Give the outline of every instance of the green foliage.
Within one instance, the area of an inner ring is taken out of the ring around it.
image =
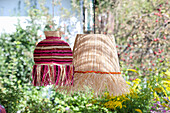
[[[2,50],[1,53],[2,65],[0,66],[1,70],[1,76],[9,78],[10,74],[12,76],[16,76],[17,80],[21,80],[23,84],[29,81],[32,69],[33,60],[32,59],[32,55],[35,45],[35,43],[37,40],[38,39],[37,32],[35,32],[34,28],[38,30],[39,29],[34,27],[36,26],[28,26],[26,27],[28,28],[24,29],[19,25],[17,25],[16,32],[12,34],[2,34],[0,40],[0,45],[1,45],[0,49]]]
[[[10,78],[10,79],[6,77],[0,77],[0,96],[1,94],[0,99],[0,104],[3,105],[8,113],[12,113],[17,112],[17,108],[19,100],[22,98],[23,94],[23,91],[20,86],[19,88],[17,83],[17,86],[16,84],[17,82],[16,81],[17,79],[12,77],[11,75]]]

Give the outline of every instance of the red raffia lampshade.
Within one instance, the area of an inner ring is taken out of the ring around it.
[[[72,51],[68,43],[62,40],[61,39],[61,32],[59,31],[45,31],[44,34],[45,32],[46,39],[45,39],[38,43],[34,51],[34,60],[35,64],[33,67],[33,74],[32,72],[33,84],[35,86],[45,86],[50,84],[54,84],[58,86],[69,86],[73,85],[73,73],[72,56]]]

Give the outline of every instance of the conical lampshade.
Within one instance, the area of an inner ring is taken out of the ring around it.
[[[95,93],[98,94],[102,92],[107,90],[112,95],[120,95],[129,92],[129,88],[124,79],[121,75],[119,63],[119,61],[116,49],[115,40],[113,36],[112,35],[96,34],[78,34],[75,41],[73,52],[73,62],[75,71],[74,72],[74,85],[72,89],[74,91],[85,91],[87,87],[94,90]]]

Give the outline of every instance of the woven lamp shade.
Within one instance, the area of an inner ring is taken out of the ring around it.
[[[33,67],[33,74],[32,72],[33,84],[35,86],[45,86],[50,84],[54,84],[57,86],[69,86],[73,85],[73,71],[72,59],[73,61],[72,51],[68,43],[62,40],[61,39],[62,32],[58,31],[47,31],[43,33],[45,33],[46,39],[43,40],[38,43],[34,51],[34,60],[35,64]]]
[[[126,83],[126,82],[123,78],[120,73],[120,69],[118,57],[116,49],[115,40],[113,36],[112,35],[96,34],[78,34],[76,38],[74,47],[73,51],[73,55],[74,75],[74,85],[72,89],[72,91],[85,91],[87,86],[89,89],[93,89],[96,94],[100,94],[104,91],[109,91],[110,95],[119,95],[124,94],[129,92],[129,87]]]

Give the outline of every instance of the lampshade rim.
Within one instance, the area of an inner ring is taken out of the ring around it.
[[[64,32],[58,31],[44,31],[45,36],[48,37],[52,36],[55,37],[61,37],[63,33]]]

